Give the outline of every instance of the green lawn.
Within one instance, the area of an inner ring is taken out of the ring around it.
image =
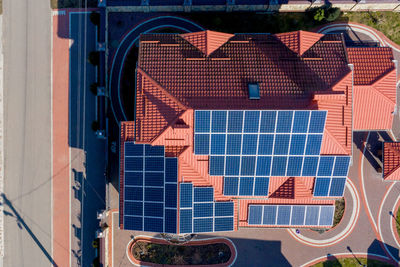
[[[383,262],[377,260],[373,260],[365,258],[359,258],[355,259],[354,257],[351,257],[347,258],[342,258],[321,262],[311,266],[312,267],[349,267],[360,266],[360,262],[362,267],[364,264],[365,266],[374,267],[386,267],[393,266],[393,265]]]

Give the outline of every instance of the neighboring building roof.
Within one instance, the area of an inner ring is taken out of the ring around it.
[[[393,118],[393,114],[396,104],[396,85],[397,79],[395,66],[393,62],[393,58],[392,49],[388,47],[366,47],[364,48],[347,48],[349,63],[354,65],[354,130],[384,130],[392,128]]]
[[[400,142],[384,142],[383,149],[383,178],[386,180],[400,180]]]
[[[299,30],[301,31],[297,31],[284,33],[275,34],[276,37],[290,49],[294,52],[300,55],[302,55],[313,46],[316,42],[320,40],[324,35],[319,33],[310,32]]]

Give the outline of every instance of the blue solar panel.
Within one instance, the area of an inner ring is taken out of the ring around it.
[[[177,231],[177,213],[176,209],[165,209],[165,221],[164,219],[165,227],[165,233],[176,233]]]
[[[211,136],[211,154],[216,155],[224,155],[225,153],[225,134],[214,134],[212,135]]]
[[[126,186],[125,189],[124,199],[127,200],[137,201],[141,201],[143,198],[143,188],[141,187],[130,187]]]
[[[319,225],[329,226],[333,224],[334,206],[321,206],[320,214]]]
[[[135,144],[132,142],[125,142],[125,152],[124,150],[125,156],[143,156],[143,151],[144,145],[140,144]]]
[[[242,152],[243,155],[256,155],[257,149],[257,138],[258,136],[254,134],[245,134],[247,135],[243,135]]]
[[[145,201],[151,201],[160,202],[164,202],[164,188],[160,187],[159,188],[153,187],[145,187]]]
[[[263,133],[274,133],[275,129],[276,117],[276,111],[262,111],[261,117],[260,128],[260,132]]]
[[[315,176],[316,174],[318,163],[318,157],[305,157],[304,160],[303,165],[302,176]]]
[[[124,181],[125,185],[132,186],[142,186],[143,184],[143,173],[141,172],[125,172],[124,179]]]
[[[272,166],[271,176],[285,176],[286,169],[287,157],[274,156]]]
[[[146,157],[145,160],[145,170],[148,171],[164,171],[164,157]]]
[[[326,116],[326,111],[312,111],[311,114],[309,126],[309,133],[323,133],[324,131],[325,122]]]
[[[148,218],[144,217],[144,231],[154,232],[158,232],[159,233],[164,232],[163,229],[163,223],[164,225],[163,219],[159,218]]]
[[[305,225],[318,225],[319,214],[319,210],[320,206],[307,206],[306,214]]]
[[[347,176],[349,167],[350,157],[336,157],[335,165],[333,173],[333,176]]]
[[[272,155],[272,151],[274,142],[274,135],[270,134],[261,134],[259,135],[258,154],[261,155]]]
[[[319,158],[321,159],[320,160],[318,170],[318,176],[331,176],[332,174],[333,165],[335,157],[323,156]]]
[[[200,219],[194,219],[193,222],[194,232],[198,233],[203,232],[213,232],[213,218],[204,218]]]
[[[215,202],[215,216],[233,216],[234,214],[234,203],[232,202]]]
[[[194,190],[194,202],[211,202],[213,201],[213,197],[214,191],[213,187],[195,187]]]
[[[212,217],[213,215],[213,203],[195,203],[193,209],[193,217]]]
[[[263,206],[259,205],[250,205],[249,208],[249,213],[248,224],[253,225],[260,225],[262,220],[262,214]]]
[[[287,155],[289,146],[290,136],[289,134],[279,134],[275,136],[275,142],[274,151],[274,155]]]
[[[181,208],[192,207],[192,191],[193,191],[191,183],[181,183],[180,186],[180,206]]]
[[[124,229],[142,231],[143,229],[143,217],[129,216],[124,216]]]
[[[310,113],[309,111],[295,111],[293,125],[292,133],[307,133]]]
[[[209,174],[213,176],[217,176],[224,175],[224,161],[225,157],[223,156],[210,156],[209,165]]]
[[[303,206],[292,206],[292,212],[291,221],[291,225],[302,225],[304,224],[305,208],[307,207]]]
[[[305,154],[308,155],[319,155],[320,153],[322,139],[322,135],[308,135],[307,143],[306,148]]]
[[[254,195],[257,196],[266,196],[268,195],[269,179],[268,177],[256,177],[255,180],[254,191]]]
[[[209,151],[210,139],[210,135],[206,134],[195,134],[195,146],[194,151],[196,155],[208,155],[210,150]]]
[[[259,176],[268,176],[270,175],[271,165],[271,161],[272,161],[271,157],[259,156],[257,158],[257,166],[256,175]]]
[[[163,217],[163,213],[164,207],[163,203],[145,202],[144,203],[144,216],[157,217]]]
[[[247,133],[257,133],[258,131],[259,121],[260,115],[260,111],[245,111],[244,128],[244,132]]]
[[[343,196],[346,180],[346,178],[342,177],[344,178],[332,178],[330,189],[329,196],[334,196],[336,197]]]
[[[239,178],[237,177],[224,177],[224,195],[238,195],[238,188]]]
[[[229,111],[228,114],[228,133],[240,133],[242,132],[243,116],[243,111]]]
[[[180,212],[180,224],[179,222],[180,228],[180,233],[192,233],[192,209],[181,209]]]
[[[225,133],[226,131],[226,126],[227,112],[225,111],[212,111],[212,126],[211,131],[214,133]]]
[[[278,114],[276,130],[277,133],[290,133],[291,131],[292,121],[293,115],[293,111],[279,111]]]
[[[226,154],[231,155],[240,155],[241,151],[241,144],[242,136],[238,134],[228,134],[227,137],[227,143]]]
[[[303,161],[303,157],[289,157],[288,162],[287,171],[286,176],[301,176],[301,170]]]
[[[289,155],[303,155],[304,153],[305,144],[306,140],[306,135],[300,134],[294,134],[291,139]]]
[[[240,157],[238,156],[227,156],[226,159],[226,170],[225,175],[239,175],[240,159]]]
[[[239,195],[244,196],[253,195],[253,189],[254,177],[241,177],[240,180],[239,191]]]
[[[278,206],[277,224],[280,225],[288,225],[290,221],[291,206]]]
[[[177,206],[177,185],[175,184],[165,184],[165,207],[172,208],[176,208]]]
[[[263,222],[261,222],[265,225],[275,225],[276,221],[277,211],[277,206],[264,206],[264,211]]]
[[[314,192],[314,196],[328,196],[330,183],[331,182],[331,178],[325,178],[317,177],[315,183]]]
[[[143,214],[143,202],[133,201],[125,201],[124,206],[124,215],[129,215],[142,216]]]
[[[233,231],[233,217],[229,217],[225,218],[215,218],[214,221],[214,231]]]
[[[195,132],[197,133],[201,133],[210,132],[210,111],[196,111],[195,114]]]
[[[157,146],[145,145],[145,156],[164,156],[164,146]]]
[[[178,159],[176,158],[165,158],[165,182],[172,182],[176,183],[177,181],[177,171]]]
[[[125,167],[125,171],[142,171],[143,169],[143,158],[141,157],[125,157],[124,163]]]
[[[254,176],[255,172],[255,168],[256,158],[255,156],[243,156],[241,160],[241,172],[240,170],[241,175],[250,176]]]
[[[145,172],[144,176],[145,178],[145,186],[163,186],[164,184],[164,173],[160,172]]]

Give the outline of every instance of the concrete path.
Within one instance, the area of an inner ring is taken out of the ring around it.
[[[4,138],[5,160],[5,189],[3,197],[5,220],[5,247],[4,266],[49,266],[53,264],[52,253],[51,165],[51,69],[50,65],[51,51],[51,16],[49,0],[4,0],[3,4],[4,10],[4,78],[4,121],[5,133]]]

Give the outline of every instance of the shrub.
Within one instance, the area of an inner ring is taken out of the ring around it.
[[[321,21],[325,19],[325,10],[323,9],[317,9],[314,15],[314,20],[319,21]]]
[[[92,12],[90,15],[90,21],[95,25],[100,25],[100,14],[97,12]]]
[[[314,20],[314,21],[321,22],[330,22],[334,21],[340,17],[341,13],[341,12],[339,8],[333,8],[330,4],[326,4],[324,5],[319,7],[313,8],[308,9],[307,12]]]
[[[93,51],[89,53],[88,60],[90,64],[91,62],[91,64],[96,66],[99,65],[100,59],[100,55],[98,51]]]
[[[341,12],[339,8],[334,8],[330,7],[327,11],[328,15],[327,13],[325,20],[326,18],[326,21],[331,22],[336,20],[341,14]]]
[[[92,128],[92,130],[96,132],[98,129],[99,131],[100,126],[99,122],[95,120],[96,121],[93,121],[91,126]]]
[[[98,84],[97,82],[93,82],[90,86],[90,91],[95,95],[97,95],[97,90]]]

